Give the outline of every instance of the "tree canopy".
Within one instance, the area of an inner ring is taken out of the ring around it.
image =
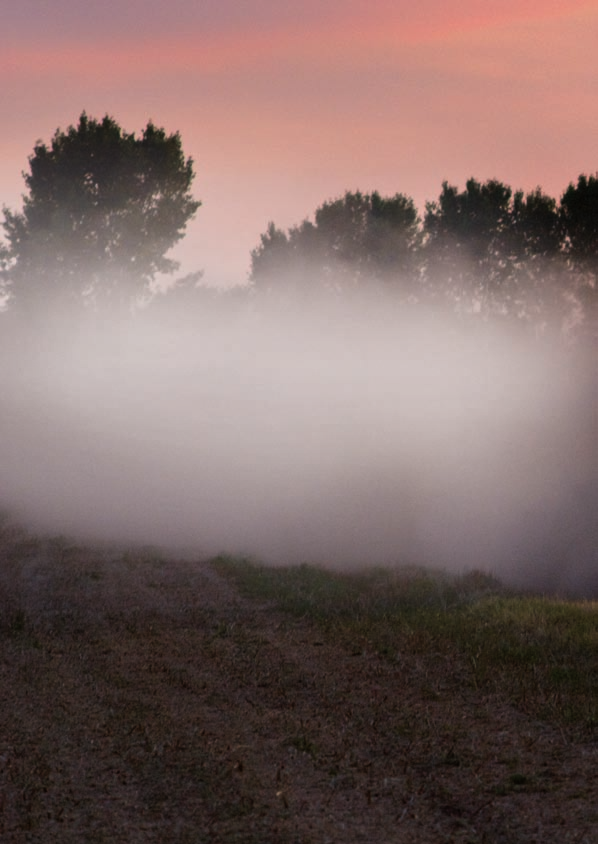
[[[582,176],[563,193],[560,203],[538,188],[526,194],[494,179],[483,182],[470,178],[462,191],[445,181],[437,201],[427,203],[423,222],[419,217],[412,199],[401,194],[386,199],[377,194],[348,193],[319,207],[312,218],[284,232],[271,222],[252,255],[250,279],[256,292],[295,291],[310,293],[324,287],[342,291],[381,283],[403,301],[437,303],[460,314],[513,319],[542,331],[558,331],[572,323],[594,332],[598,305],[598,176]]]
[[[445,182],[438,200],[427,204],[424,226],[426,247],[425,251],[426,279],[435,296],[449,299],[461,312],[501,313],[505,315],[518,316],[554,306],[555,269],[562,274],[562,228],[555,200],[543,193],[539,188],[525,195],[496,180],[481,183],[470,178],[462,192]]]
[[[564,324],[595,335],[598,321],[598,176],[581,175],[556,200],[538,188],[526,194],[494,179],[482,182],[470,177],[463,190],[444,181],[438,200],[427,202],[422,220],[410,196],[350,191],[319,206],[312,217],[284,231],[271,222],[251,255],[250,291],[283,297],[317,298],[319,292],[343,297],[351,292],[390,293],[400,302],[438,304],[459,314],[513,319],[542,331],[561,331]],[[12,309],[29,314],[76,305],[99,309],[127,309],[150,296],[159,277],[175,273],[179,264],[167,255],[185,234],[186,226],[202,204],[192,197],[193,160],[184,156],[180,137],[148,122],[140,135],[125,132],[109,114],[98,120],[81,113],[77,125],[56,131],[49,145],[39,141],[30,155],[22,211],[3,210],[4,244],[0,244],[0,307],[8,297]],[[188,309],[208,301],[195,273],[170,285],[170,296],[153,298],[162,311]]]
[[[165,255],[183,236],[187,224],[201,204],[189,192],[194,176],[192,159],[184,157],[179,133],[169,135],[150,121],[139,136],[123,131],[110,115],[98,121],[82,113],[76,126],[56,131],[49,146],[39,141],[29,159],[29,172],[24,175],[27,190],[21,213],[4,209],[4,228],[7,244],[4,251],[4,273],[14,305],[23,309],[44,308],[52,302],[124,307],[147,294],[156,276],[175,272],[179,264]]]
[[[499,287],[503,287],[508,276],[512,256],[509,242],[510,228],[510,213],[512,190],[494,179],[483,184],[471,178],[462,192],[444,181],[438,201],[427,204],[424,226],[427,238],[427,264],[429,281],[437,289],[442,288],[443,293],[450,296],[467,308],[470,300],[485,298]]]
[[[314,222],[307,220],[285,232],[270,223],[257,248],[253,251],[250,278],[256,288],[261,290],[304,287],[344,291],[375,281],[382,284],[401,276],[405,289],[413,282],[416,251],[421,241],[418,215],[413,200],[400,194],[386,198],[377,193],[346,192],[343,197],[326,202],[316,210]]]
[[[570,265],[575,274],[575,293],[585,315],[585,323],[598,337],[598,173],[594,176],[580,175],[576,185],[571,183],[563,195],[560,205],[561,218],[565,239],[564,248]]]

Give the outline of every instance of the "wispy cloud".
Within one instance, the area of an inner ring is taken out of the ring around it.
[[[3,75],[51,79],[66,73],[80,78],[125,81],[148,75],[165,79],[182,73],[225,75],[251,70],[283,68],[299,63],[330,71],[386,64],[393,58],[398,65],[418,55],[450,72],[452,63],[467,65],[470,72],[515,73],[525,62],[525,55],[541,54],[544,41],[554,40],[555,32],[567,39],[567,30],[572,30],[582,49],[567,57],[580,67],[590,40],[583,35],[598,24],[598,11],[594,3],[574,2],[506,2],[497,7],[464,1],[456,11],[451,4],[428,1],[416,7],[401,4],[383,5],[364,20],[360,3],[348,4],[347,13],[334,20],[310,21],[275,21],[264,27],[234,27],[217,33],[191,28],[183,33],[137,33],[119,30],[73,38],[69,32],[34,37],[25,32],[4,45],[0,59]],[[505,50],[512,54],[505,63]]]

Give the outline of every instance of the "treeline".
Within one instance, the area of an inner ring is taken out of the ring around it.
[[[558,201],[538,188],[527,195],[495,180],[467,182],[464,191],[444,182],[439,198],[427,204],[422,218],[411,198],[399,193],[388,198],[374,193],[349,192],[318,207],[313,218],[285,231],[271,223],[251,255],[250,281],[233,294],[235,301],[258,297],[312,300],[347,297],[354,293],[390,297],[408,305],[424,304],[447,309],[458,316],[508,320],[538,333],[575,338],[595,337],[598,311],[598,174],[581,176],[566,188]],[[23,208],[18,213],[4,208],[4,242],[0,247],[0,286],[6,310],[29,317],[45,315],[51,309],[128,310],[141,304],[173,313],[183,305],[188,314],[211,299],[209,289],[201,286],[199,272],[175,281],[166,296],[158,293],[157,282],[175,274],[180,266],[166,255],[179,242],[201,203],[192,197],[193,161],[184,156],[179,133],[169,135],[150,121],[139,136],[124,132],[111,116],[96,120],[82,113],[76,126],[56,131],[50,144],[37,143],[29,160]]]
[[[445,182],[438,200],[427,204],[422,220],[412,199],[402,194],[384,198],[378,193],[347,192],[343,197],[323,203],[310,219],[285,231],[271,223],[252,255],[250,279],[255,289],[272,295],[309,294],[325,290],[338,296],[368,289],[397,297],[406,303],[425,303],[447,308],[459,314],[518,321],[536,331],[578,334],[595,331],[598,299],[598,177],[581,175],[575,184],[569,185],[558,202],[539,188],[525,195],[498,181],[469,179],[463,191]]]

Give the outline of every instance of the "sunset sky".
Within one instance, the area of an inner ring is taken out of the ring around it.
[[[468,177],[500,179],[527,191],[539,185],[557,198],[571,181],[598,168],[598,1],[566,0],[356,0],[138,0],[10,0],[3,5],[0,36],[1,110],[4,124],[0,142],[0,202],[16,209],[24,188],[21,175],[36,140],[49,141],[55,129],[75,122],[83,109],[94,118],[110,113],[127,131],[140,131],[149,119],[171,131],[181,131],[185,153],[193,157],[197,174],[193,193],[204,202],[178,253],[185,270],[204,268],[206,283],[224,285],[246,280],[250,252],[271,219],[284,228],[310,215],[320,203],[349,189],[411,195],[423,213],[425,201],[436,199],[443,180],[462,186]]]

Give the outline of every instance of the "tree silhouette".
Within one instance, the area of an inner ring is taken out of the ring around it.
[[[582,174],[578,178],[577,185],[570,184],[561,199],[560,207],[563,226],[566,239],[566,247],[567,253],[575,264],[579,267],[595,273],[598,267],[598,174],[588,177]]]
[[[469,179],[463,192],[445,182],[438,201],[427,204],[424,227],[426,255],[424,281],[437,299],[447,302],[459,312],[509,320],[533,326],[534,331],[560,333],[580,319],[573,312],[587,306],[586,301],[596,288],[598,205],[596,197],[596,182],[581,176],[577,187],[571,185],[559,205],[539,188],[525,195],[493,179],[484,183]]]
[[[201,204],[191,197],[190,188],[194,176],[192,159],[184,159],[179,133],[169,135],[150,121],[139,137],[125,132],[109,115],[98,121],[82,113],[77,125],[55,133],[50,145],[38,142],[29,161],[30,170],[24,177],[28,191],[20,214],[4,209],[4,226],[6,241],[4,278],[8,281],[15,306],[27,312],[75,303],[106,307],[125,307],[147,294],[156,275],[173,273],[179,265],[165,255],[183,236],[187,223]]]
[[[579,175],[576,186],[571,183],[561,198],[560,215],[564,233],[564,248],[573,278],[574,294],[580,306],[584,333],[595,341],[598,339],[598,174],[594,176]]]
[[[425,219],[427,282],[435,294],[451,300],[461,312],[490,311],[495,308],[497,300],[504,300],[510,293],[508,287],[512,274],[513,256],[511,205],[512,189],[495,179],[481,183],[472,178],[468,180],[464,191],[459,192],[457,188],[444,181],[438,202],[427,203]]]
[[[566,300],[566,270],[563,254],[563,232],[556,200],[545,194],[539,187],[525,196],[521,190],[514,195],[511,213],[511,224],[514,264],[512,312],[543,331],[560,332],[565,314],[570,308]]]
[[[255,287],[261,290],[270,290],[274,287],[281,286],[284,280],[289,285],[291,272],[296,268],[297,258],[296,252],[290,238],[297,229],[291,230],[290,235],[281,230],[272,221],[268,223],[267,231],[260,236],[260,244],[251,253],[251,261],[250,280]],[[292,239],[297,240],[296,236]]]
[[[552,259],[560,253],[562,244],[562,228],[555,199],[547,195],[538,187],[524,197],[523,192],[519,191],[514,195],[512,213],[513,228],[517,252],[517,256],[519,260],[529,259],[533,261]]]
[[[250,278],[256,290],[302,291],[327,290],[345,292],[376,283],[411,293],[417,279],[417,258],[421,235],[417,211],[412,200],[400,194],[385,199],[376,192],[369,194],[346,192],[343,197],[325,203],[316,210],[313,223],[307,220],[285,232],[270,223],[257,248],[253,251]]]

